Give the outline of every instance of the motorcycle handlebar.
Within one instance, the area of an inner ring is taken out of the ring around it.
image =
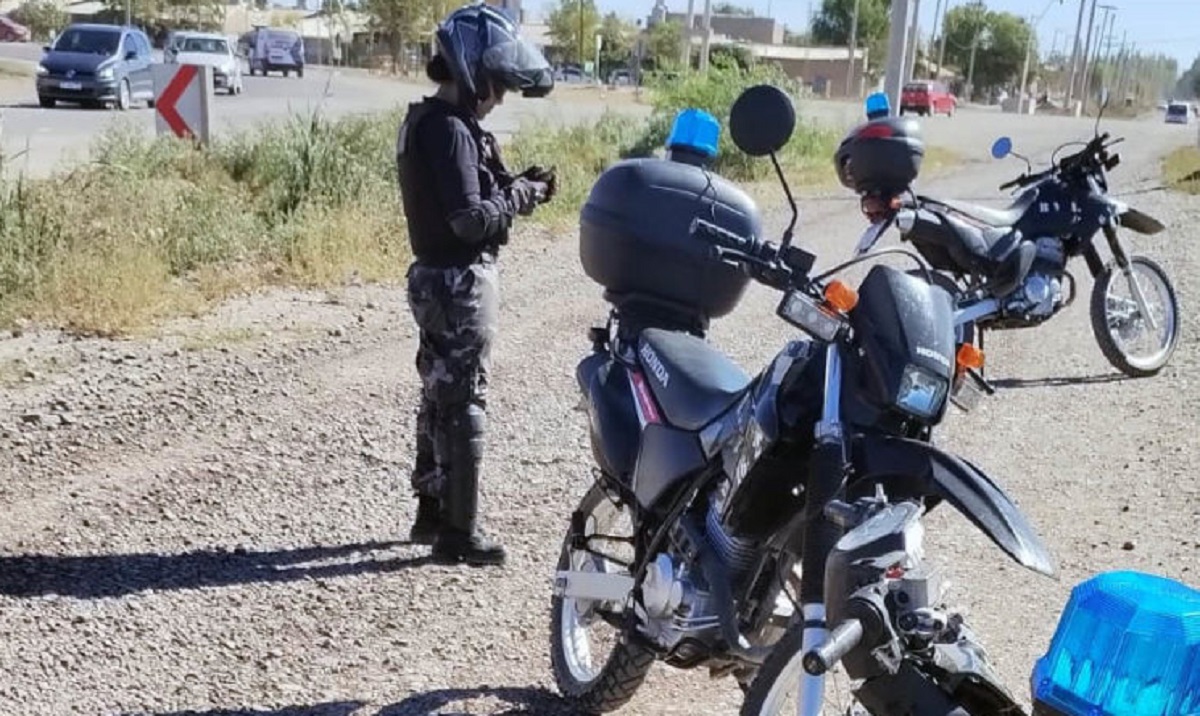
[[[697,217],[693,219],[690,229],[690,234],[704,239],[717,246],[730,249],[753,257],[757,257],[761,248],[761,244],[753,239],[744,237]]]
[[[842,622],[831,632],[823,645],[804,654],[802,661],[804,670],[809,674],[815,676],[823,675],[831,669],[852,650],[859,645],[864,633],[863,624],[857,619],[849,619]]]

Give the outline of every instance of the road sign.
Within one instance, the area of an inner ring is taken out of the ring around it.
[[[213,96],[213,85],[212,68],[200,65],[178,64],[153,64],[157,132],[161,135],[169,133],[182,138],[191,138],[206,144],[209,140],[210,110]]]

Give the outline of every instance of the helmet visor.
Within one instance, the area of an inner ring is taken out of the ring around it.
[[[538,49],[522,39],[510,39],[493,44],[484,51],[482,58],[482,66],[493,81],[510,91],[520,91],[524,97],[541,97],[547,95],[554,87],[553,75],[549,63]]]

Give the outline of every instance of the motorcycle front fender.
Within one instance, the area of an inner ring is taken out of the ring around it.
[[[1018,564],[1046,576],[1055,576],[1056,568],[1052,555],[1018,507],[994,481],[970,462],[921,441],[883,435],[861,435],[854,438],[852,449],[856,475],[847,486],[847,501],[874,494],[875,484],[882,484],[889,498],[923,498],[930,509],[943,499],[956,508]]]
[[[1125,207],[1125,210],[1118,215],[1120,224],[1123,227],[1142,234],[1149,235],[1157,234],[1165,229],[1165,225],[1161,222],[1153,217],[1138,210],[1130,207]]]

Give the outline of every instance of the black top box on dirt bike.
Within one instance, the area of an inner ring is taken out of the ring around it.
[[[749,277],[739,269],[715,258],[710,242],[689,235],[692,221],[698,217],[744,237],[760,237],[761,217],[755,202],[741,189],[715,173],[698,166],[657,158],[638,158],[615,163],[598,177],[580,214],[580,257],[585,274],[605,288],[604,298],[621,312],[650,305],[672,308],[676,314],[706,327],[710,319],[725,316],[735,308],[748,286]]]
[[[925,151],[919,123],[911,118],[885,117],[858,125],[846,135],[834,155],[834,162],[839,180],[843,185],[859,194],[876,194],[894,196],[906,191],[919,174]]]

